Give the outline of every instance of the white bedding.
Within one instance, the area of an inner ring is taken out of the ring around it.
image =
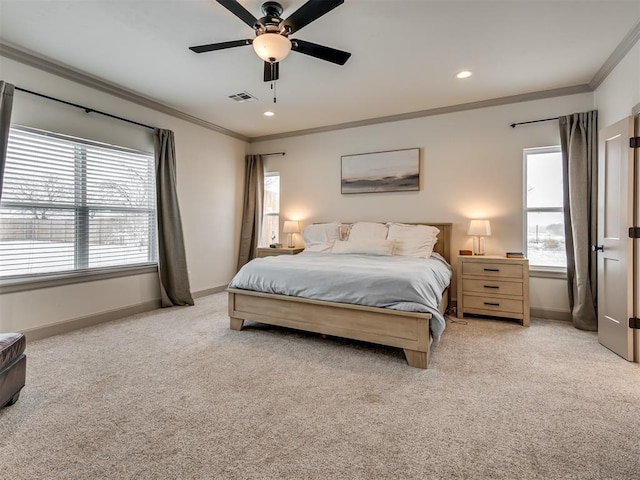
[[[433,317],[430,326],[434,341],[438,341],[445,327],[445,320],[438,308],[444,291],[451,281],[451,268],[441,256],[434,254],[429,258],[420,258],[350,254],[338,255],[327,253],[304,252],[294,256],[283,255],[255,259],[243,266],[230,283],[228,287],[276,294],[280,294],[343,303],[371,306],[406,311],[431,313]]]

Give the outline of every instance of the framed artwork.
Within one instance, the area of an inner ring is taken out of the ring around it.
[[[420,173],[419,148],[351,155],[341,156],[341,194],[347,194],[408,191],[418,191],[420,187]]]

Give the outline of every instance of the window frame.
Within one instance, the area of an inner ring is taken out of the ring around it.
[[[264,221],[265,217],[278,217],[278,228],[275,233],[276,233],[276,243],[280,243],[280,193],[281,195],[280,183],[281,177],[279,172],[265,172],[263,181],[265,184],[268,177],[278,177],[279,181],[278,182],[279,187],[278,192],[278,211],[274,212],[266,213],[263,210],[263,216],[261,224],[261,229],[264,225]],[[259,245],[257,246],[263,248],[269,246],[270,242],[268,242],[264,245]],[[260,238],[262,242],[263,232],[261,232]],[[266,190],[263,185],[263,192],[266,192]]]
[[[523,238],[523,251],[526,258],[529,258],[528,251],[528,218],[529,212],[542,213],[564,213],[564,206],[556,207],[528,207],[528,195],[527,193],[528,179],[527,175],[528,171],[528,155],[534,155],[550,153],[562,153],[560,144],[551,146],[524,148],[523,151]],[[557,278],[566,278],[566,267],[548,265],[531,265],[530,262],[529,267],[531,274],[536,277]]]
[[[158,272],[157,245],[158,238],[157,225],[157,208],[155,194],[153,200],[153,208],[89,206],[86,200],[86,184],[79,190],[73,192],[77,199],[79,194],[84,200],[73,204],[50,204],[52,210],[74,212],[76,231],[74,235],[74,268],[70,270],[11,275],[0,278],[0,294],[18,292],[105,279]],[[148,234],[148,261],[128,264],[92,267],[88,267],[89,237],[89,213],[105,209],[125,212],[144,212],[150,214],[153,225]],[[10,129],[74,143],[73,147],[76,160],[74,175],[84,175],[86,171],[87,148],[94,147],[149,156],[153,159],[153,153],[94,141],[87,139],[20,125],[12,124]],[[0,207],[17,209],[42,208],[43,202],[28,202],[4,201],[0,201]],[[153,179],[155,176],[153,162],[149,162],[149,169]],[[87,227],[85,231],[78,231],[83,225]],[[87,240],[86,245],[81,244],[83,239]]]

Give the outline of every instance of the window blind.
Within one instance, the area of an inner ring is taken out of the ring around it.
[[[157,260],[154,154],[94,142],[26,127],[12,126],[10,130],[0,208],[0,277],[5,278],[88,270],[109,267],[155,264]]]

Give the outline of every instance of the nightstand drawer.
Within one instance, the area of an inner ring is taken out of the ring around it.
[[[523,296],[523,286],[522,282],[512,282],[503,280],[491,279],[471,279],[463,278],[463,292],[478,293],[488,295],[493,295],[497,294],[504,295]]]
[[[462,271],[463,275],[481,275],[487,277],[496,277],[519,278],[523,278],[523,268],[521,264],[515,264],[491,263],[488,260],[486,263],[476,262],[467,262],[463,263],[463,269]]]
[[[464,301],[464,306],[465,310],[477,310],[494,311],[497,313],[508,313],[523,314],[523,300],[517,300],[482,296],[466,295]]]

